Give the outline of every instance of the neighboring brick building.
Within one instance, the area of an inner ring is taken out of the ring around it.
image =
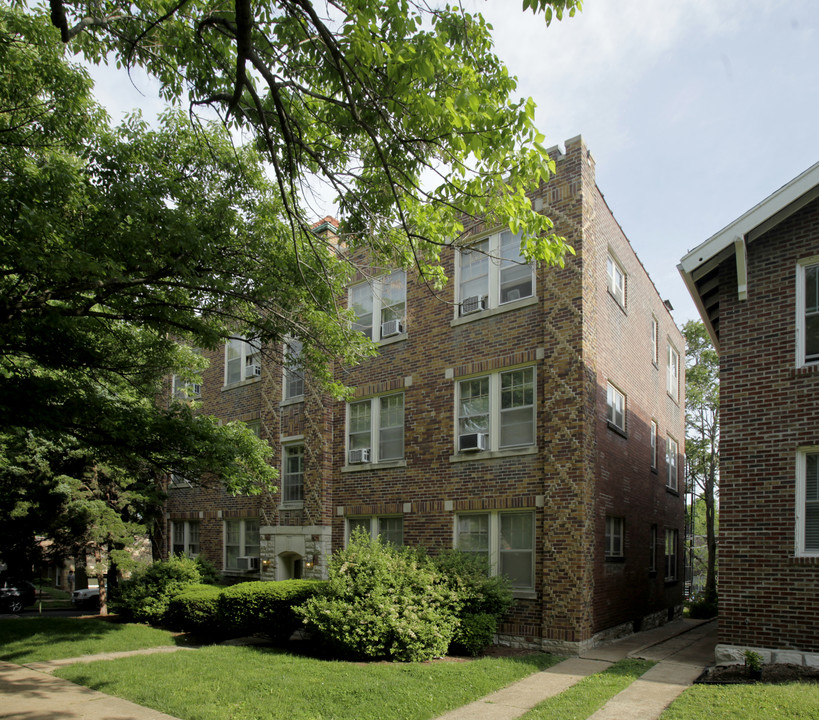
[[[683,337],[595,185],[594,163],[580,137],[567,141],[565,155],[554,149],[558,176],[531,194],[535,208],[549,215],[576,251],[563,267],[533,268],[519,262],[519,240],[502,229],[475,225],[473,250],[446,252],[443,260],[450,282],[440,298],[402,272],[372,269],[349,286],[349,302],[359,318],[358,326],[380,344],[380,354],[336,375],[356,392],[348,403],[328,401],[298,375],[282,373],[279,363],[263,360],[257,377],[252,347],[236,345],[227,355],[213,354],[201,390],[204,408],[224,419],[259,423],[261,435],[275,445],[283,492],[272,497],[234,498],[195,488],[171,488],[168,506],[170,549],[202,552],[228,575],[274,579],[324,576],[330,551],[342,546],[352,527],[361,526],[394,542],[438,548],[456,547],[486,555],[494,571],[511,576],[518,602],[500,631],[515,642],[572,652],[612,636],[664,621],[681,608],[683,505],[681,494],[684,424]]]
[[[819,645],[819,391],[819,167],[818,163],[682,258],[680,269],[720,355],[720,403],[721,423],[719,545],[719,631],[718,660],[741,660],[745,648],[761,649],[767,661],[817,664]]]

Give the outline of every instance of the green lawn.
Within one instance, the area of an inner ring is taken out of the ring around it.
[[[429,719],[479,698],[525,676],[558,662],[562,658],[541,654],[515,658],[486,658],[465,662],[399,663],[358,663],[320,660],[259,647],[211,646],[191,652],[131,657],[113,661],[73,665],[58,670],[58,676],[187,720],[274,720],[328,720],[332,718],[367,720]]]
[[[792,683],[783,685],[697,685],[685,691],[661,716],[661,720],[815,720],[819,717],[819,685],[813,684]]]
[[[626,659],[618,662],[604,671],[585,678],[564,692],[541,703],[523,716],[524,720],[584,720],[605,704],[612,697],[624,689],[654,665],[651,661]]]
[[[177,644],[173,633],[139,624],[129,624],[85,618],[54,618],[24,617],[0,620],[0,659],[19,664],[30,662],[75,657],[91,654],[129,650]]]

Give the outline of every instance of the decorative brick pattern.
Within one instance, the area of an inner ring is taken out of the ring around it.
[[[200,540],[204,553],[221,563],[221,517],[261,517],[262,578],[279,579],[281,547],[296,548],[318,558],[313,576],[325,574],[330,551],[343,545],[347,516],[401,515],[405,543],[436,550],[453,546],[456,513],[526,509],[535,513],[535,592],[523,593],[499,630],[506,642],[572,652],[597,643],[602,636],[671,615],[681,602],[681,586],[649,572],[649,532],[652,524],[659,526],[656,565],[662,569],[662,527],[683,529],[682,498],[665,490],[664,452],[658,453],[661,467],[651,472],[648,427],[653,418],[662,434],[684,439],[683,398],[677,405],[665,393],[665,364],[652,365],[650,341],[651,317],[657,318],[663,335],[684,353],[683,338],[595,185],[594,163],[580,137],[567,141],[565,154],[556,154],[558,175],[531,194],[535,207],[548,214],[576,251],[562,268],[538,268],[534,297],[461,319],[455,316],[454,296],[437,297],[408,275],[406,334],[381,346],[379,355],[338,373],[337,378],[355,388],[355,399],[404,391],[404,461],[345,468],[346,404],[321,396],[307,379],[304,402],[281,404],[281,374],[274,352],[265,357],[261,380],[222,390],[222,355],[211,353],[203,394],[205,408],[221,417],[244,418],[259,412],[263,436],[271,442],[281,463],[280,437],[305,437],[304,505],[300,510],[279,509],[279,497],[233,498],[200,489],[172,490],[168,505],[171,518],[179,513],[205,511]],[[457,453],[455,393],[459,379],[518,366],[536,369],[536,446],[464,456]],[[605,387],[610,378],[627,395],[627,438],[611,432],[605,421]],[[604,562],[605,516],[625,517],[625,549],[622,563]],[[627,274],[626,312],[606,292],[606,253],[614,252]],[[450,250],[442,257],[448,277],[454,278],[455,253]],[[468,228],[473,235],[497,229],[480,219]]]

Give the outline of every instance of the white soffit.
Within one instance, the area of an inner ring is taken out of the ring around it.
[[[747,242],[752,241],[819,196],[819,163],[817,163],[788,183],[697,247],[690,251],[683,257],[679,266],[682,273],[691,275],[697,268],[710,260],[727,248],[732,247],[737,239],[743,239]]]

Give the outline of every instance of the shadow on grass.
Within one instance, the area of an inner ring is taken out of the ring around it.
[[[32,654],[50,647],[62,644],[78,646],[88,642],[100,642],[100,652],[124,649],[106,647],[106,640],[120,634],[130,634],[134,626],[121,622],[115,617],[43,618],[25,618],[0,619],[0,637],[4,638],[0,651],[0,660],[14,663],[19,661],[28,662]],[[190,645],[189,639],[181,635],[168,635],[166,644]],[[149,647],[135,638],[134,647]],[[145,626],[140,626],[148,633],[154,629]],[[60,654],[59,657],[71,657]]]

